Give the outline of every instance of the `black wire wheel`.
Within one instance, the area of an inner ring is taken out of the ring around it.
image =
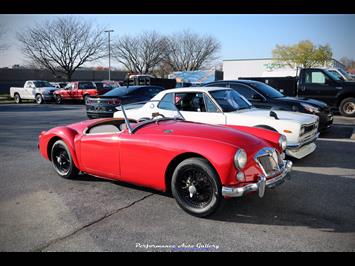
[[[216,172],[206,160],[201,158],[189,158],[180,163],[176,168],[173,174],[171,185],[171,190],[174,197],[180,207],[190,214],[200,217],[205,217],[215,212],[221,204],[222,198],[220,180]]]
[[[51,152],[51,158],[52,164],[55,170],[61,177],[69,179],[76,177],[79,171],[75,166],[68,148],[64,141],[60,140],[57,140],[52,147]]]

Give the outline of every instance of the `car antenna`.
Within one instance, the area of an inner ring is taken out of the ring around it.
[[[275,112],[271,110],[270,112],[270,116],[276,118],[274,119],[279,120],[278,116],[277,116],[276,112]]]

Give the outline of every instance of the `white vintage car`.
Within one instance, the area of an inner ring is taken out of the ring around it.
[[[221,124],[260,127],[276,131],[286,136],[287,140],[287,145],[286,154],[297,159],[303,158],[313,152],[316,148],[315,142],[318,137],[318,117],[314,115],[287,111],[258,109],[253,107],[251,103],[245,98],[232,89],[217,87],[190,87],[183,88],[164,90],[151,99],[151,102],[126,110],[128,118],[138,120],[144,118],[150,118],[155,113],[163,114],[169,112],[166,102],[174,103],[186,120],[196,122],[215,124]],[[121,110],[114,113],[114,117],[123,117]]]

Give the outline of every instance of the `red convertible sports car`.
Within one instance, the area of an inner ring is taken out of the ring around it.
[[[152,114],[153,118],[149,119],[145,118],[137,121],[129,120],[122,107],[124,118],[95,119],[58,127],[42,132],[39,136],[39,149],[42,156],[46,159],[51,161],[55,170],[63,178],[75,178],[81,172],[100,177],[113,180],[118,180],[163,191],[170,191],[182,209],[193,215],[201,217],[207,216],[216,211],[224,198],[239,197],[252,192],[257,192],[261,198],[266,188],[273,188],[283,183],[292,166],[292,162],[283,159],[286,142],[285,137],[276,132],[264,129],[239,126],[218,126],[184,121],[180,114],[167,117],[157,113]]]

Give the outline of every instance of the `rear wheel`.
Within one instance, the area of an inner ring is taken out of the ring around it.
[[[346,99],[342,100],[339,106],[339,110],[342,115],[348,117],[355,117],[355,99],[354,97],[350,97],[348,98],[344,98]]]
[[[79,171],[75,166],[68,148],[64,141],[60,140],[57,140],[52,147],[51,152],[51,156],[52,164],[55,170],[61,177],[69,179],[74,179],[72,178],[76,177],[79,172]]]
[[[20,102],[21,104],[22,100],[19,94],[17,92],[14,96],[15,103],[19,104]]]
[[[221,204],[222,199],[222,190],[219,178],[216,172],[210,165],[207,160],[200,158],[189,158],[179,164],[174,171],[171,183],[171,191],[179,206],[190,214],[200,217],[205,217],[215,212]]]
[[[43,102],[43,98],[41,94],[37,94],[35,97],[35,102],[38,104],[42,104]]]

